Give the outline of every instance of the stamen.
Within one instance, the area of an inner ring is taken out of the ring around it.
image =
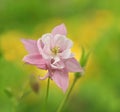
[[[56,54],[60,52],[60,48],[59,47],[55,47],[51,49],[52,53],[56,55]]]

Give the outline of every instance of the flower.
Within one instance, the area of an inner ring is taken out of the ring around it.
[[[66,36],[67,33],[66,28],[64,24],[60,24],[62,25],[57,26],[53,29],[51,33],[44,34],[43,36],[36,41],[37,40],[26,39],[22,39],[22,41],[25,46],[25,47],[29,53],[28,55],[23,58],[23,61],[29,64],[34,65],[41,69],[48,70],[47,74],[44,77],[40,77],[41,80],[45,79],[48,77],[50,77],[57,85],[59,87],[65,92],[68,87],[69,80],[68,73],[69,72],[82,72],[82,67],[81,69],[80,65],[74,57],[73,53],[71,53],[71,48],[73,44],[73,42],[69,39]]]

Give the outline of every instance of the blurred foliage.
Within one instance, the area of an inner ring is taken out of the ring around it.
[[[81,55],[81,46],[83,46],[86,51],[92,51],[89,60],[85,69],[85,75],[79,80],[74,89],[69,100],[64,109],[64,112],[120,112],[120,72],[120,23],[120,10],[119,6],[120,2],[119,0],[22,0],[18,1],[14,0],[0,0],[0,78],[0,112],[37,112],[44,111],[44,103],[46,87],[46,81],[40,81],[40,88],[39,93],[35,94],[32,90],[29,84],[29,81],[31,74],[40,75],[44,75],[45,72],[37,69],[28,65],[23,64],[22,61],[23,56],[27,54],[24,47],[20,41],[21,38],[32,38],[36,39],[46,32],[50,32],[53,27],[64,22],[67,27],[68,31],[68,35],[74,42],[73,52],[74,52],[77,59],[79,60]],[[49,99],[47,111],[54,112],[57,108],[64,95],[60,89],[51,81]],[[74,75],[70,74],[70,81],[71,83]],[[25,96],[22,100],[22,98],[25,94]]]

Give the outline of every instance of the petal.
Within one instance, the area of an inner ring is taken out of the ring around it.
[[[70,72],[83,72],[83,70],[80,66],[80,65],[75,58],[70,58],[69,60],[68,58],[66,62],[65,60],[65,65],[67,70]]]
[[[62,24],[57,26],[51,31],[53,32],[51,32],[54,37],[56,34],[66,35],[67,33],[67,32],[66,28],[64,24]]]
[[[63,69],[65,66],[63,62],[61,61],[55,62],[55,61],[52,63],[51,64],[52,69]]]
[[[54,61],[53,62],[54,64],[60,61],[60,58],[57,56],[56,55],[53,59]]]
[[[38,39],[37,44],[39,51],[44,59],[49,59],[51,54],[51,50],[50,50],[52,46],[53,45],[51,40],[52,36],[51,34],[46,34],[41,37],[43,38]]]
[[[54,72],[51,78],[54,80],[58,87],[59,87],[65,92],[68,87],[68,83],[69,81],[68,76],[68,72],[65,70],[58,70],[54,71]]]
[[[63,58],[61,59],[66,59],[74,57],[73,56],[73,54],[72,54],[70,49],[66,49],[68,50],[64,50],[64,51],[58,55],[61,55],[59,56]]]
[[[54,36],[54,46],[56,46],[60,47],[60,48],[62,51],[68,49],[69,49],[73,46],[73,42],[65,36],[63,35],[58,34]]]
[[[24,45],[26,49],[29,53],[39,53],[37,45],[37,41],[36,40],[26,39],[21,39],[21,40]]]
[[[30,54],[26,56],[23,58],[23,61],[29,64],[36,65],[37,67],[42,69],[46,69],[46,63],[44,59],[43,59],[41,55],[37,54]]]
[[[47,67],[47,64],[37,64],[39,65],[36,64],[37,67],[41,69],[45,70],[49,69]]]
[[[52,57],[50,48],[47,46],[45,46],[42,51],[41,53],[43,58],[46,59],[51,59]]]
[[[73,45],[73,44],[72,40],[68,39],[66,39],[64,47],[66,49],[70,49]]]
[[[44,80],[49,77],[49,73],[48,72],[45,76],[41,77],[39,76],[40,81],[41,80]]]
[[[44,34],[41,39],[44,45],[46,45],[50,47],[51,47],[52,43],[51,39],[52,41],[51,37],[52,39],[52,35],[49,33],[46,34]]]

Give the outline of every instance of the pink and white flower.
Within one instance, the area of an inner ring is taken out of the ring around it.
[[[29,64],[34,65],[41,69],[47,70],[48,72],[44,77],[40,77],[40,79],[45,79],[48,77],[50,77],[58,86],[59,87],[65,92],[68,86],[69,80],[68,76],[68,72],[82,72],[82,67],[81,69],[80,65],[74,57],[73,53],[71,51],[71,47],[73,46],[73,42],[69,39],[66,36],[67,33],[66,28],[64,24],[60,24],[62,25],[57,26],[53,29],[51,33],[44,34],[42,37],[37,40],[26,39],[22,39],[22,41],[29,54],[23,58],[23,61]]]

